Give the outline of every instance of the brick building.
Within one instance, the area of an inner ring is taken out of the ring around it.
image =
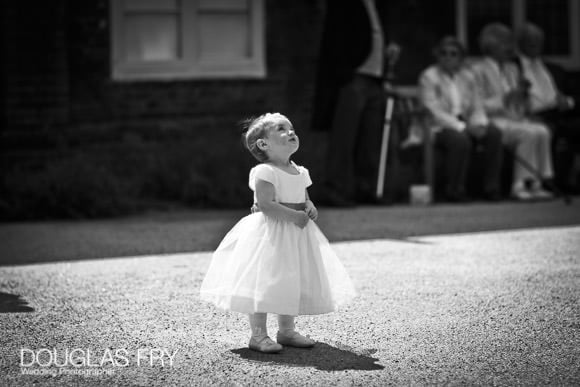
[[[46,166],[69,159],[108,168],[131,187],[130,194],[181,200],[194,205],[245,205],[251,199],[245,184],[248,168],[253,162],[240,147],[236,123],[242,118],[268,111],[281,111],[288,115],[303,138],[303,148],[297,158],[309,167],[316,178],[323,174],[325,136],[308,131],[312,105],[318,46],[324,15],[324,0],[104,0],[84,1],[62,0],[2,1],[2,118],[1,141],[3,173],[13,178],[3,182],[5,189],[30,171],[41,173]],[[398,83],[413,84],[419,72],[431,62],[431,47],[443,34],[458,34],[477,55],[476,37],[481,26],[490,21],[501,21],[513,26],[528,18],[547,30],[547,52],[574,72],[577,89],[580,64],[580,5],[574,0],[392,0],[388,31],[404,47],[398,72]],[[191,182],[183,186],[183,178]]]

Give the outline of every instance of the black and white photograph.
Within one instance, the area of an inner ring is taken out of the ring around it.
[[[580,386],[580,0],[6,0],[1,2],[0,249],[0,386]]]

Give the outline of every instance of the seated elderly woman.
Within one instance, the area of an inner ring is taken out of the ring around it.
[[[490,124],[476,89],[473,74],[468,71],[463,64],[465,52],[464,48],[457,38],[449,36],[442,39],[433,51],[438,62],[424,70],[419,79],[419,90],[420,100],[429,113],[426,122],[433,134],[435,147],[441,150],[444,157],[445,179],[445,196],[448,201],[460,201],[465,199],[465,187],[471,152],[475,143],[484,150],[485,169],[483,184],[485,199],[496,200],[500,198],[499,182],[502,148],[500,131]]]
[[[514,61],[515,50],[513,34],[507,26],[499,23],[495,23],[485,26],[479,37],[480,48],[485,57],[472,66],[476,79],[476,83],[487,114],[493,124],[501,130],[504,144],[514,149],[515,159],[512,188],[512,197],[521,200],[552,198],[552,194],[542,189],[542,183],[532,171],[526,165],[537,172],[544,179],[553,179],[552,157],[550,144],[551,140],[550,132],[546,125],[530,118],[529,111],[528,85],[524,80],[517,65]]]

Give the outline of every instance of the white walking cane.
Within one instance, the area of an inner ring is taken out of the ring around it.
[[[383,128],[380,157],[376,191],[376,197],[379,199],[383,198],[384,185],[388,150],[388,146],[390,134],[390,129],[394,106],[394,97],[390,94],[387,99]]]
[[[401,47],[396,43],[390,42],[386,48],[385,54],[387,61],[387,65],[385,89],[387,93],[386,109],[385,113],[381,145],[381,150],[379,163],[376,193],[377,200],[383,198],[385,178],[390,131],[395,101],[395,97],[392,92],[392,86],[391,82],[394,78],[394,67],[400,55]]]

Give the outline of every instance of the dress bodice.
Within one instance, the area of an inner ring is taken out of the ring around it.
[[[308,170],[302,166],[298,166],[292,162],[292,164],[298,172],[298,174],[292,174],[274,166],[265,163],[257,165],[250,171],[249,182],[249,186],[254,192],[254,202],[257,202],[255,190],[257,180],[264,180],[274,185],[275,191],[275,201],[283,203],[304,203],[306,199],[306,188],[312,184]]]

